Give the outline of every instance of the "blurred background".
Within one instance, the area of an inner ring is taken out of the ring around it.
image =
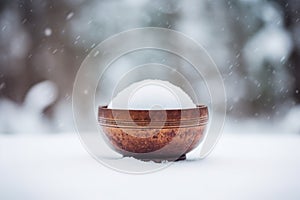
[[[251,127],[261,127],[268,128],[269,132],[279,132],[300,133],[300,36],[300,0],[234,0],[204,1],[192,0],[188,1],[130,0],[121,1],[111,0],[93,0],[89,1],[79,0],[0,0],[0,134],[23,133],[51,133],[70,132],[74,131],[74,126],[72,112],[72,89],[77,70],[84,59],[93,48],[102,41],[112,35],[129,29],[143,27],[161,27],[179,31],[193,38],[205,47],[221,71],[225,84],[227,96],[227,123],[235,127],[247,124]]]

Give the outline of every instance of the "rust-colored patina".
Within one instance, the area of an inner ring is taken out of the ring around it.
[[[208,120],[208,108],[205,106],[197,106],[197,108],[177,110],[131,110],[109,109],[105,106],[100,106],[98,112],[98,120],[107,139],[107,143],[115,150],[125,156],[132,157],[143,160],[150,160],[159,162],[165,160],[172,161],[185,159],[185,154],[196,148],[203,138]]]

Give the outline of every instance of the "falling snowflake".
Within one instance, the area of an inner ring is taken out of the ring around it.
[[[75,13],[72,12],[68,13],[68,14],[66,18],[68,20],[69,20],[75,15],[73,14]]]
[[[52,29],[48,28],[46,28],[44,32],[46,36],[51,36],[52,33]]]
[[[101,52],[97,51],[94,53],[94,57],[95,57]]]
[[[4,82],[0,84],[0,90],[1,90],[5,88],[5,83]]]
[[[52,52],[52,54],[56,54],[56,53],[58,50],[59,49],[54,49]]]

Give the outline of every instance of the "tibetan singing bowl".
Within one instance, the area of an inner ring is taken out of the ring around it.
[[[126,157],[133,157],[142,160],[150,160],[159,162],[165,160],[172,161],[181,160],[186,158],[186,154],[197,147],[203,139],[205,130],[208,122],[208,108],[202,105],[192,109],[170,110],[131,110],[109,109],[105,106],[99,107],[98,114],[98,120],[106,137],[106,142],[116,151]]]

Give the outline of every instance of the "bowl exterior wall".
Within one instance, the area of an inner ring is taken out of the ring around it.
[[[137,129],[110,127],[104,127],[103,125],[102,129],[106,136],[108,144],[116,151],[121,154],[125,156],[134,157],[140,159],[144,159],[155,160],[159,159],[166,160],[175,160],[189,152],[197,147],[203,138],[206,126],[187,127],[181,128],[145,129]]]

